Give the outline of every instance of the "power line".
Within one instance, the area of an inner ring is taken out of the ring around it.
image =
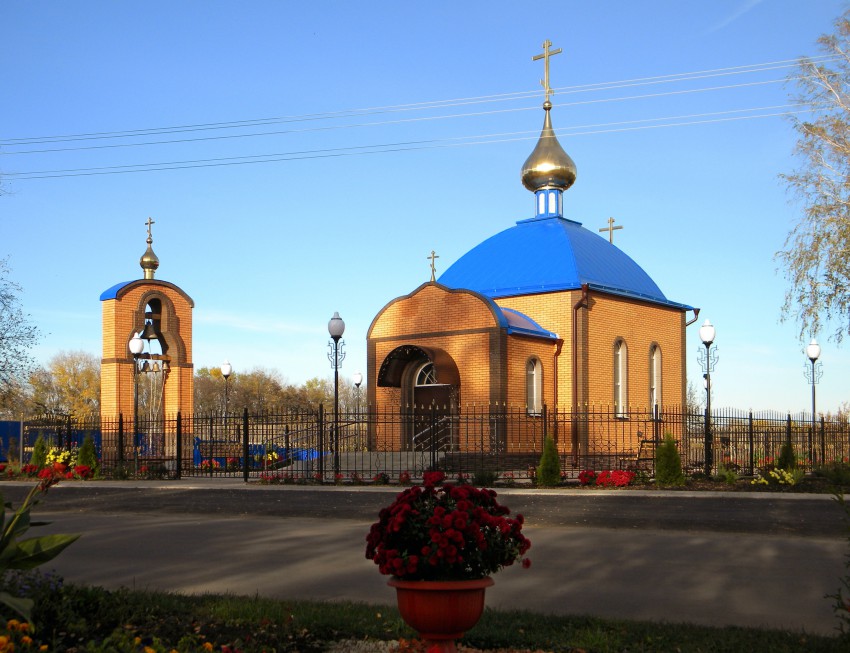
[[[406,151],[502,143],[533,139],[536,132],[516,132],[509,133],[403,142],[267,154],[205,159],[71,169],[34,171],[18,173],[3,173],[8,177],[21,180],[119,174],[239,165],[371,154],[380,154]],[[568,136],[578,136],[715,123],[793,115],[801,111],[776,111],[803,105],[778,105],[753,109],[743,109],[727,111],[589,125],[559,132],[569,131]],[[753,112],[751,111],[771,111],[767,113],[744,115],[727,115]],[[673,120],[678,121],[659,124],[638,124]],[[585,131],[573,131],[581,128]]]
[[[461,118],[478,117],[523,111],[537,110],[537,106],[450,114],[435,116],[429,116],[362,123],[352,123],[341,125],[285,130],[189,138],[102,145],[91,145],[75,147],[15,151],[0,153],[7,156],[12,155],[94,150],[107,149],[217,141],[269,136],[275,136],[335,130],[405,124]],[[734,89],[780,83],[785,79],[744,82],[739,84],[691,89],[609,98],[592,99],[556,104],[560,108],[593,104],[657,98]]]
[[[162,134],[250,127],[271,124],[337,119],[347,117],[406,111],[416,111],[492,102],[525,99],[539,96],[539,91],[529,91],[413,103],[300,115],[211,123],[202,123],[176,126],[119,131],[4,139],[0,142],[0,146],[30,145],[72,141],[129,138]],[[711,77],[754,73],[793,67],[799,64],[799,60],[782,60],[771,62],[683,73],[678,73],[609,82],[604,82],[555,88],[557,94],[570,94],[592,92],[653,84],[689,81]],[[826,56],[813,58],[812,61],[821,63],[831,61],[836,57]]]

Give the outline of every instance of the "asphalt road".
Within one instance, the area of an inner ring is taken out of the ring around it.
[[[849,549],[844,515],[829,496],[813,495],[615,491],[544,491],[508,489],[499,492],[501,501],[526,517],[526,531],[532,542],[530,569],[509,568],[498,574],[486,600],[490,608],[717,625],[751,625],[832,634],[837,623],[825,594],[836,591]],[[395,599],[374,565],[364,557],[365,535],[380,509],[391,501],[397,489],[244,485],[238,481],[192,480],[136,484],[99,482],[59,484],[36,509],[36,517],[53,522],[40,532],[81,532],[84,536],[50,564],[68,580],[107,587],[143,587],[191,593],[224,592],[289,599],[350,600],[389,604]],[[0,483],[3,498],[17,505],[28,487],[17,483]]]

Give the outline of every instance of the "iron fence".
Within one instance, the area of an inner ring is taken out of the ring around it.
[[[450,414],[433,407],[339,412],[288,410],[273,413],[181,416],[150,422],[140,419],[137,427],[123,416],[86,421],[68,417],[26,420],[19,445],[13,448],[28,462],[35,441],[40,435],[49,447],[74,450],[87,436],[93,439],[104,476],[118,477],[242,476],[246,481],[260,477],[279,482],[395,481],[418,478],[428,469],[441,469],[451,476],[496,473],[503,479],[527,480],[534,474],[547,436],[556,441],[565,478],[575,478],[582,470],[629,469],[654,473],[656,448],[668,433],[676,441],[686,472],[717,471],[721,466],[747,476],[772,465],[784,443],[791,442],[799,466],[807,470],[824,463],[850,460],[850,426],[847,419],[819,420],[813,425],[811,416],[719,410],[708,414],[682,410],[631,410],[624,416],[604,406],[577,411],[545,408],[537,414],[506,406],[469,407]]]

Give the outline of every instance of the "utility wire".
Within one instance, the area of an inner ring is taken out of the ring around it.
[[[533,139],[536,132],[516,132],[509,133],[369,145],[233,157],[111,166],[58,170],[48,170],[17,173],[3,173],[8,177],[16,179],[36,179],[132,173],[182,169],[215,167],[370,154],[377,154],[407,151],[511,142]],[[792,109],[801,105],[777,105],[777,106],[707,113],[590,125],[560,131],[569,131],[568,136],[577,136],[726,122],[799,114],[799,110],[781,111],[777,109]],[[732,114],[749,113],[757,110],[770,112],[750,115],[727,115]],[[677,121],[660,124],[641,124],[661,121]]]
[[[405,124],[461,118],[467,118],[535,110],[537,106],[461,113],[361,123],[352,123],[340,125],[284,130],[267,131],[242,134],[236,134],[142,142],[43,149],[0,152],[4,155],[32,154],[121,148],[229,140],[245,138],[286,135],[324,131]],[[621,102],[718,91],[765,85],[784,82],[784,79],[741,83],[730,85],[681,90],[647,94],[585,100],[557,104],[558,107],[569,107],[614,102]]]
[[[133,130],[19,138],[10,138],[0,141],[0,146],[30,145],[83,140],[112,139],[207,130],[230,129],[282,123],[335,119],[363,115],[371,115],[402,111],[415,111],[499,101],[507,101],[539,96],[539,90],[405,104],[321,113],[214,123],[205,123]],[[571,94],[663,83],[681,82],[720,76],[746,74],[799,66],[799,60],[782,60],[780,61],[683,73],[678,73],[610,82],[605,82],[555,88],[556,94]],[[810,60],[817,63],[831,62],[835,57],[825,55]]]

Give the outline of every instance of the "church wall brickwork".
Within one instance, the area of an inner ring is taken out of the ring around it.
[[[650,349],[653,344],[660,346],[662,358],[662,379],[661,404],[682,406],[684,382],[682,360],[682,324],[683,314],[681,310],[627,300],[619,297],[590,293],[588,354],[590,360],[589,403],[596,405],[613,405],[614,342],[621,337],[625,341],[628,353],[628,405],[637,408],[649,408]]]
[[[467,291],[451,291],[436,284],[426,284],[412,294],[390,303],[373,322],[368,335],[369,342],[374,343],[374,360],[367,361],[370,370],[369,383],[376,383],[378,370],[382,362],[391,351],[402,344],[411,344],[442,349],[454,360],[461,375],[461,403],[476,402],[480,404],[490,402],[490,332],[498,327],[494,315],[487,304],[478,296]]]
[[[496,300],[500,306],[516,310],[531,318],[543,328],[556,334],[562,342],[556,379],[551,374],[544,376],[544,386],[547,392],[546,399],[547,405],[570,406],[572,402],[573,380],[573,325],[573,306],[582,297],[579,290],[569,292],[545,293],[524,296],[503,298]]]
[[[661,403],[678,407],[684,403],[685,383],[684,311],[616,296],[589,291],[587,305],[576,309],[583,296],[581,290],[498,299],[499,306],[514,309],[534,319],[541,327],[558,335],[558,341],[508,334],[499,326],[486,300],[469,291],[453,291],[436,284],[426,284],[413,293],[390,303],[374,321],[368,337],[369,381],[375,380],[382,362],[397,346],[408,344],[444,350],[456,363],[461,379],[458,402],[461,411],[464,405],[524,407],[527,400],[526,365],[532,356],[540,360],[543,373],[543,401],[550,410],[590,407],[613,407],[614,342],[622,337],[628,349],[628,405],[646,411],[649,401],[650,346],[659,345],[662,355]],[[563,454],[575,447],[587,446],[593,434],[579,426],[563,425],[556,438]],[[370,397],[378,405],[404,401],[404,389],[372,388]],[[637,447],[647,427],[624,420],[621,431]],[[399,435],[378,431],[377,443],[396,447]],[[579,356],[576,366],[573,361],[574,337]],[[576,373],[579,385],[574,395],[573,380]],[[578,329],[573,333],[573,319],[577,319]],[[507,445],[510,450],[511,433],[507,433]]]

